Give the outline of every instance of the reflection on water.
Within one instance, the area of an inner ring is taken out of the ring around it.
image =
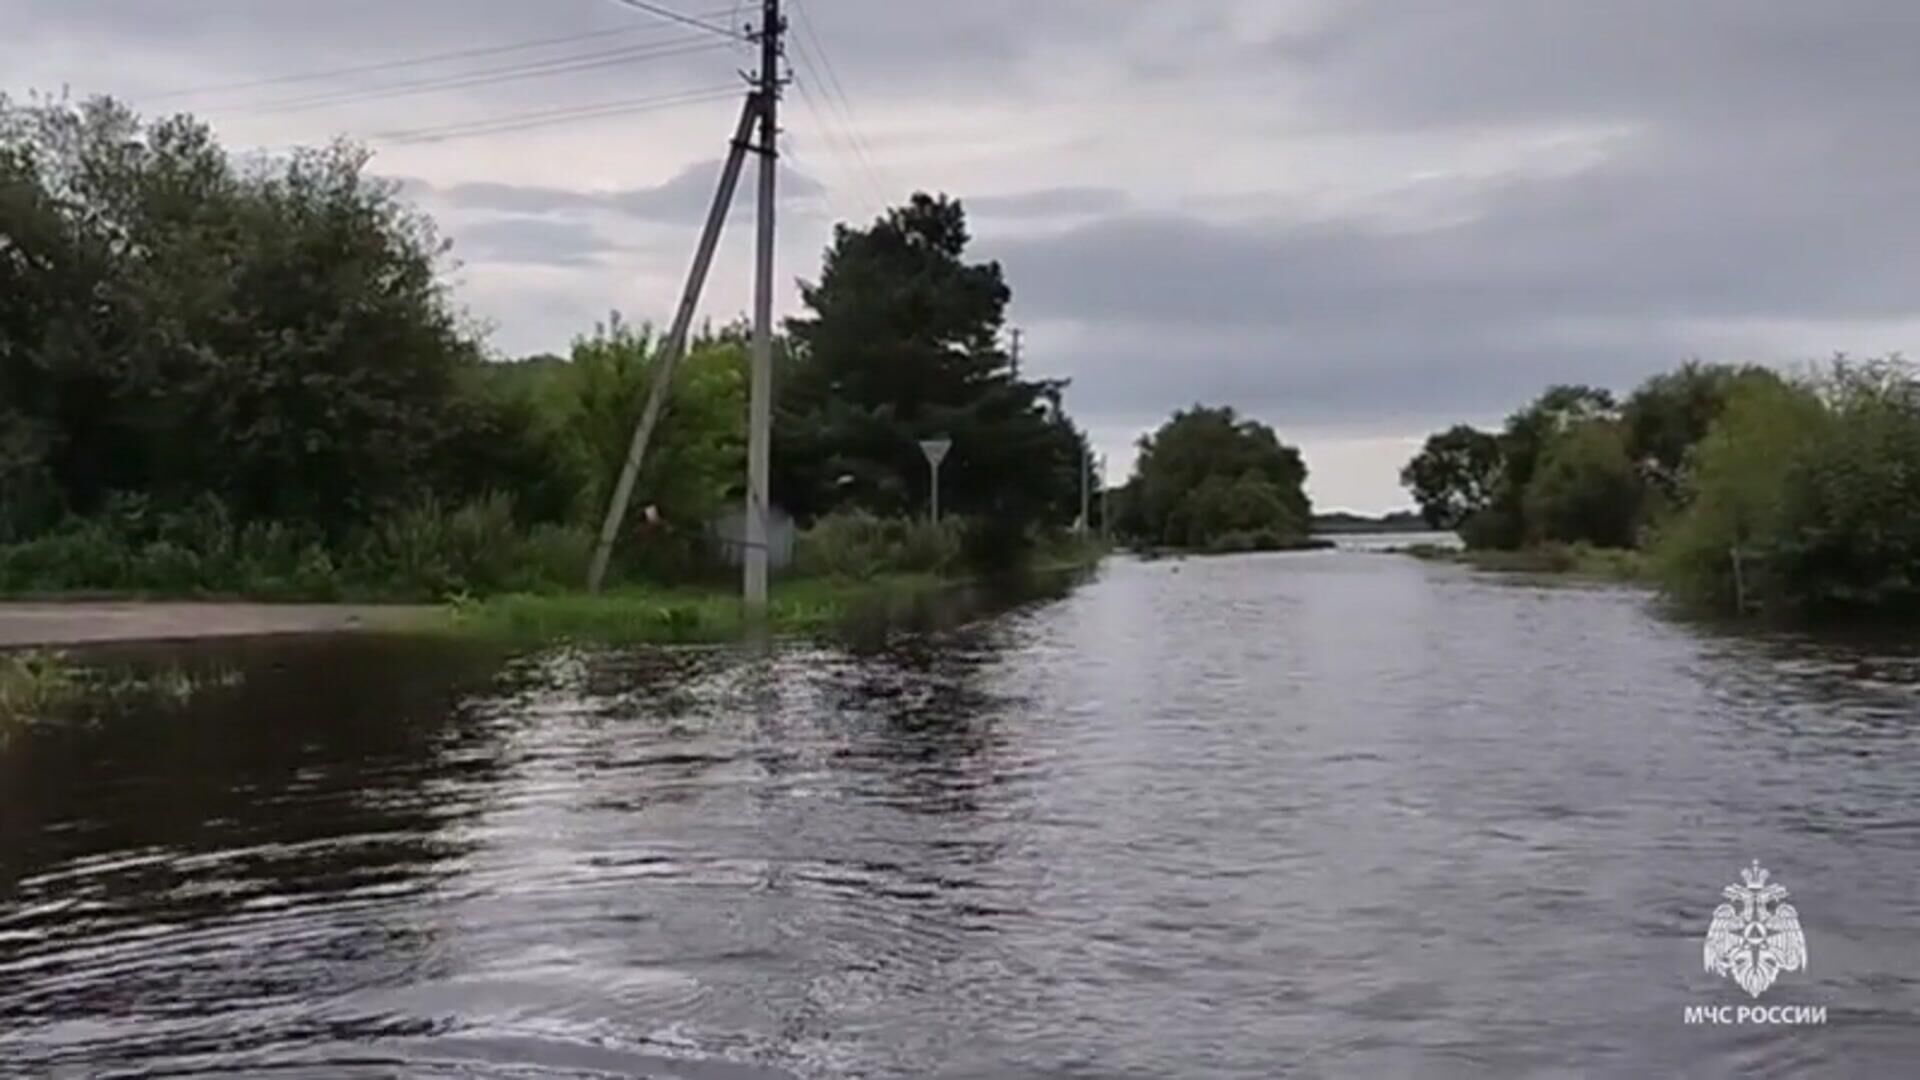
[[[249,677],[182,716],[129,717],[97,728],[37,730],[0,753],[0,1074],[257,1072],[335,1076],[1267,1077],[1277,1075],[1897,1075],[1920,1049],[1920,891],[1913,872],[1920,847],[1920,655],[1908,647],[1721,635],[1668,621],[1630,589],[1538,587],[1382,555],[1326,554],[1114,564],[1071,596],[966,627],[859,650],[557,652],[509,660],[445,649],[344,642],[247,646],[231,658]],[[1700,971],[1700,941],[1721,888],[1756,857],[1795,893],[1811,950],[1811,970],[1783,977],[1766,1001],[1828,1005],[1824,1029],[1701,1029],[1681,1024],[1683,1005],[1743,1001],[1737,988]]]

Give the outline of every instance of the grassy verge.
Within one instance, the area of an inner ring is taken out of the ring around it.
[[[1431,561],[1450,562],[1489,572],[1544,575],[1563,575],[1623,582],[1645,582],[1651,580],[1651,570],[1645,553],[1631,550],[1599,548],[1584,544],[1546,544],[1512,551],[1451,549],[1428,545],[1415,545],[1399,550],[1404,554]]]
[[[774,583],[765,628],[773,636],[788,637],[869,633],[877,628],[941,624],[996,609],[994,604],[1046,594],[1059,583],[1096,566],[1111,549],[1097,540],[1067,537],[1041,545],[1025,569],[1009,578],[992,580],[950,572],[884,572],[856,575],[802,574]],[[702,586],[626,586],[597,597],[579,593],[518,594],[450,603],[445,618],[427,632],[510,642],[588,641],[605,644],[719,644],[743,639],[751,631],[735,584]]]

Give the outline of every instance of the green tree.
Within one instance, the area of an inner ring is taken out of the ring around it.
[[[1580,385],[1556,385],[1509,418],[1500,436],[1502,468],[1491,501],[1462,524],[1462,536],[1470,547],[1516,549],[1540,532],[1527,519],[1526,496],[1543,456],[1554,439],[1579,423],[1618,417],[1617,403],[1609,390]]]
[[[1491,505],[1498,489],[1503,461],[1501,441],[1498,436],[1461,424],[1429,438],[1422,451],[1401,472],[1402,485],[1412,493],[1428,526],[1452,531]]]
[[[1064,382],[1020,380],[998,344],[1010,295],[999,264],[967,262],[968,233],[961,203],[921,193],[864,229],[838,227],[817,281],[801,289],[809,314],[788,323],[793,355],[780,367],[773,499],[807,520],[848,504],[893,517],[921,513],[928,504],[930,477],[918,443],[932,437],[950,437],[954,447],[942,470],[942,502],[952,512],[981,518],[1014,535],[1042,523],[1065,524],[1077,511],[1083,437],[1059,406]]]
[[[1788,530],[1785,479],[1826,436],[1832,421],[1820,397],[1807,388],[1775,380],[1750,382],[1733,389],[1722,412],[1696,450],[1683,512],[1663,527],[1654,546],[1655,566],[1667,590],[1687,600],[1710,606],[1732,608],[1736,595],[1736,552],[1754,599],[1779,599],[1767,557]]]
[[[1128,487],[1123,524],[1134,538],[1148,543],[1205,549],[1226,544],[1231,533],[1234,546],[1279,547],[1305,540],[1311,524],[1311,505],[1305,493],[1306,467],[1297,449],[1282,444],[1273,430],[1260,422],[1242,419],[1231,407],[1213,408],[1198,406],[1178,412],[1154,434],[1141,438],[1134,476]]]
[[[477,345],[461,331],[435,272],[443,247],[429,223],[397,202],[392,185],[367,177],[365,152],[342,144],[241,167],[224,154],[206,127],[186,117],[145,124],[111,100],[0,107],[0,232],[9,238],[0,267],[9,294],[0,319],[0,387],[6,392],[8,443],[57,488],[64,508],[85,514],[99,509],[117,492],[143,492],[162,504],[183,505],[211,492],[241,517],[307,521],[333,531],[415,498],[447,468],[458,419],[447,407],[460,390],[458,372],[479,362]]]
[[[629,514],[620,554],[659,576],[691,573],[700,557],[706,526],[722,511],[744,497],[747,347],[737,329],[717,333],[707,332],[694,341],[675,372],[674,383],[634,491],[632,505],[643,512]],[[536,415],[537,431],[517,441],[558,444],[553,496],[567,495],[573,518],[591,524],[600,521],[629,451],[633,431],[649,397],[662,345],[650,326],[629,324],[616,314],[575,341],[568,357],[540,356],[509,364],[487,365],[486,374],[495,394]],[[521,490],[541,490],[537,476],[520,476]]]
[[[1677,502],[1686,496],[1685,474],[1695,447],[1704,439],[1738,387],[1756,381],[1779,383],[1779,376],[1764,367],[1688,362],[1674,371],[1657,375],[1645,381],[1628,399],[1620,413],[1626,426],[1629,455],[1639,464],[1652,484],[1670,502]]]
[[[1525,510],[1532,541],[1586,542],[1603,547],[1622,548],[1633,547],[1643,495],[1641,480],[1626,450],[1626,438],[1619,422],[1588,418],[1552,436],[1525,494]]]
[[[1896,358],[1880,361],[1854,362],[1841,359],[1818,383],[1828,418],[1783,474],[1780,527],[1766,554],[1769,572],[1792,606],[1814,613],[1867,610],[1908,615],[1920,611],[1920,378],[1913,367]]]

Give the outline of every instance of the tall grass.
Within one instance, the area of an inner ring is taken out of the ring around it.
[[[963,554],[963,525],[956,519],[936,524],[927,521],[880,518],[863,511],[846,511],[824,517],[796,540],[795,570],[803,576],[865,581],[890,573],[947,574],[957,569]]]
[[[630,586],[597,597],[578,593],[541,595],[519,594],[454,605],[449,623],[456,633],[477,638],[522,641],[580,640],[606,644],[637,643],[666,644],[719,643],[741,640],[751,628],[740,599],[733,591]],[[856,581],[848,579],[804,578],[776,583],[763,629],[784,636],[825,633],[869,612],[893,607],[950,587],[950,582],[936,576],[892,574]]]
[[[17,727],[43,718],[51,711],[63,706],[79,693],[80,685],[76,670],[63,654],[37,651],[0,653],[0,740]]]
[[[336,538],[313,529],[279,522],[235,522],[218,500],[207,498],[183,510],[157,511],[140,498],[117,498],[96,516],[71,519],[46,535],[0,547],[0,594],[99,592],[186,596],[235,595],[274,600],[362,598],[436,600],[459,594],[572,588],[583,579],[593,537],[585,529],[552,525],[526,527],[517,522],[511,498],[495,496],[455,505],[428,498]]]

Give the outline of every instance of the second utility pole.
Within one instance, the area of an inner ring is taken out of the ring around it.
[[[783,53],[782,38],[786,28],[779,0],[764,0],[759,40],[761,56],[758,84],[760,123],[757,151],[760,156],[754,321],[750,383],[747,494],[744,555],[744,601],[750,616],[763,616],[768,603],[769,573],[769,507],[773,339],[772,335],[778,145],[778,104],[783,86],[779,68]]]

